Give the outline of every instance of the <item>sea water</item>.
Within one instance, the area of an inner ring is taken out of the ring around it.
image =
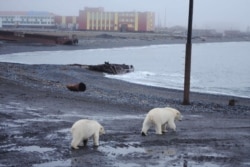
[[[0,55],[0,62],[11,62],[29,64],[85,64],[90,65],[103,64],[104,62],[134,65],[135,71],[131,73],[119,75],[105,75],[106,77],[113,78],[139,84],[183,90],[184,80],[185,48],[185,44],[172,44],[168,45],[156,45],[140,47],[131,47],[104,49],[73,50],[71,51],[43,51],[19,53]],[[192,44],[192,51],[191,74],[191,91],[196,92],[230,95],[231,96],[250,97],[250,42],[227,42],[225,43],[208,43]]]

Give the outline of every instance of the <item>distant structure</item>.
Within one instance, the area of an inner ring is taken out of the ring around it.
[[[55,18],[55,26],[59,29],[74,30],[78,30],[79,24],[79,17],[77,16],[63,16],[55,15],[54,20]]]
[[[27,12],[23,11],[0,11],[0,19],[2,27],[9,28],[14,28],[12,27],[19,28],[17,27],[30,28],[55,28],[54,16],[56,16],[53,14],[48,12],[44,12],[28,11]]]
[[[117,31],[124,32],[128,31],[133,32],[147,32],[154,31],[155,25],[155,17],[154,13],[150,12],[105,12],[103,8],[86,8],[83,10],[79,11],[79,16],[78,20],[79,25],[78,29],[81,30],[88,30]]]
[[[135,12],[137,11],[129,12],[108,12],[104,11],[104,8],[91,8],[87,7],[79,11],[79,16],[63,16],[57,15],[47,12],[36,12],[32,11],[24,12],[20,12],[0,11],[0,19],[3,28],[20,28],[18,27],[27,28],[55,28],[64,29],[92,31],[108,31],[131,32],[150,32],[154,31],[155,27],[155,14],[152,12]]]

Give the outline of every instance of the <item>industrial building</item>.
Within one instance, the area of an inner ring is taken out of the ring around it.
[[[104,8],[89,8],[87,7],[79,11],[79,16],[61,16],[57,15],[47,12],[36,12],[32,11],[26,12],[7,12],[0,11],[0,18],[2,27],[10,27],[15,28],[19,27],[40,28],[56,28],[74,30],[97,31],[108,31],[131,32],[150,32],[154,31],[155,27],[155,16],[153,12],[108,12],[104,11]]]

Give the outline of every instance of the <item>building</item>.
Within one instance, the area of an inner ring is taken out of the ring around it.
[[[48,12],[44,12],[26,11],[28,12],[22,11],[15,11],[17,12],[9,11],[0,11],[0,18],[2,21],[2,27],[5,28],[23,27],[36,28],[50,28],[55,27],[54,16],[54,14]]]
[[[224,32],[224,36],[227,37],[233,38],[234,36],[234,38],[237,37],[244,37],[245,35],[245,34],[238,30],[225,30]]]
[[[53,28],[74,30],[97,31],[108,31],[131,32],[150,32],[154,31],[155,25],[155,16],[153,12],[108,12],[104,11],[104,8],[89,8],[87,7],[83,10],[79,10],[79,16],[61,16],[57,15],[47,12],[36,12],[32,11],[24,12],[18,12],[0,11],[0,18],[2,21],[2,28],[15,28],[19,27],[28,28]]]
[[[62,29],[77,30],[78,28],[78,16],[61,16],[57,15],[54,17],[56,26],[58,29]]]
[[[155,17],[154,13],[150,12],[108,12],[104,11],[104,8],[85,8],[84,10],[80,10],[79,12],[78,21],[78,29],[81,30],[103,31],[116,31],[127,32],[125,31],[134,32],[147,32],[154,31],[155,25]]]

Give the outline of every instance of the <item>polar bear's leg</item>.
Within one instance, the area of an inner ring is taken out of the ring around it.
[[[166,123],[162,125],[161,128],[162,133],[166,133],[167,132],[167,128],[166,130],[167,123]]]
[[[161,135],[162,133],[162,129],[161,131],[162,128],[160,123],[155,123],[155,128],[156,134],[157,134]]]
[[[78,131],[77,128],[73,127],[71,129],[72,139],[71,143],[71,147],[75,149],[79,149],[79,147],[78,146],[81,141],[81,136]]]
[[[83,141],[82,141],[77,145],[80,146],[84,146]]]
[[[94,146],[99,146],[99,132],[98,132],[94,134],[93,138],[94,142]]]
[[[148,119],[149,118],[146,118],[143,123],[143,125],[141,133],[142,136],[146,136],[147,134],[148,129],[150,128],[152,124]]]
[[[71,143],[71,147],[75,149],[79,149],[78,145],[79,145],[82,140],[81,138],[77,137],[73,137],[73,139]]]
[[[174,119],[172,119],[168,122],[169,128],[170,128],[174,130],[175,132],[176,130],[176,126],[174,122]]]

